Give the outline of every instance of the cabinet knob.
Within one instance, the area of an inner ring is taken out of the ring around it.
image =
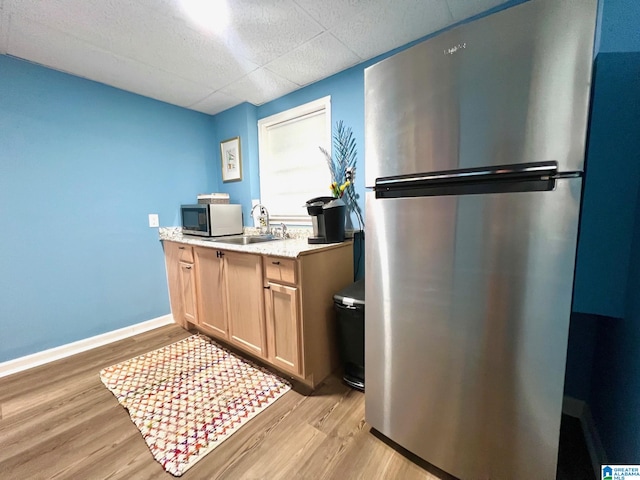
[[[181,249],[179,250],[183,250],[186,248],[182,246],[181,246],[177,248]]]
[[[266,289],[270,289],[271,287],[269,286],[265,286],[262,288]]]
[[[280,261],[272,261],[272,264],[276,265],[280,265]]]
[[[190,266],[186,266],[184,267],[189,270],[193,267]]]

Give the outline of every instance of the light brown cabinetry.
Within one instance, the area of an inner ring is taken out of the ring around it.
[[[333,295],[353,281],[353,261],[351,244],[338,244],[329,249],[311,252],[294,259],[270,256],[264,256],[265,283],[268,287],[265,291],[266,321],[268,344],[269,362],[282,370],[292,374],[311,387],[315,387],[337,367],[337,355]]]
[[[265,269],[265,277],[270,280],[280,283],[292,284],[296,284],[297,280],[297,260],[279,257],[266,256],[264,257]]]
[[[193,260],[193,249],[191,246],[170,242],[164,242],[164,246],[168,281],[171,307],[174,319],[179,324],[186,328],[189,326],[188,322],[195,323],[197,320],[197,313],[195,283],[195,273]]]
[[[196,274],[196,287],[198,311],[198,325],[202,326],[209,333],[216,337],[224,340],[228,340],[228,331],[224,259],[218,250],[196,247],[194,251]]]
[[[180,276],[181,296],[181,300],[183,308],[182,314],[186,322],[197,323],[196,289],[195,284],[195,272],[193,263],[189,263],[182,261],[180,263]]]
[[[229,335],[230,342],[247,350],[261,358],[267,357],[264,312],[262,272],[262,261],[261,256],[234,252],[224,252],[225,265]]]
[[[289,374],[313,388],[317,385],[337,367],[337,357],[333,295],[352,282],[353,274],[352,244],[348,243],[334,245],[326,249],[305,252],[296,258],[281,257],[229,251],[197,246],[185,245],[164,241],[172,310],[175,320],[186,328],[194,326],[204,333],[235,346]]]
[[[268,340],[268,360],[276,366],[296,375],[303,375],[301,367],[301,337],[298,287],[283,285],[268,281],[265,295],[267,336]]]

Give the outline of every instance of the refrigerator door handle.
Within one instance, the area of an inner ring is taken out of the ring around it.
[[[558,164],[555,160],[531,163],[495,166],[403,175],[377,178],[375,184],[376,198],[391,198],[498,193],[537,191],[548,191],[554,189],[556,180],[563,178],[572,178],[581,175],[581,172],[558,172]]]
[[[486,179],[497,176],[535,176],[554,175],[557,171],[557,162],[552,161],[532,163],[495,166],[453,170],[417,174],[383,177],[376,179],[376,187],[393,186],[400,184],[407,184],[419,181],[424,182],[457,181],[470,181],[480,179]]]

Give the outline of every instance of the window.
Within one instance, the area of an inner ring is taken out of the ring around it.
[[[268,209],[272,221],[309,225],[311,221],[305,207],[305,202],[313,197],[330,195],[329,188],[331,178],[325,157],[318,147],[331,151],[331,129],[330,96],[317,100],[260,120],[258,122],[260,183],[261,201]]]

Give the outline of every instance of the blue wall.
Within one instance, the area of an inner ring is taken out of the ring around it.
[[[620,318],[625,314],[629,260],[634,225],[635,201],[640,185],[640,164],[627,154],[637,147],[638,128],[636,111],[629,102],[637,90],[640,80],[633,76],[633,67],[624,63],[634,62],[633,56],[609,58],[606,54],[640,52],[640,2],[636,0],[600,0],[599,30],[598,34],[599,54],[595,65],[592,109],[584,188],[580,238],[578,249],[574,303],[574,311]]]
[[[629,263],[635,218],[635,206],[640,184],[640,161],[638,161],[637,144],[640,128],[638,121],[638,110],[632,100],[639,98],[640,80],[634,71],[635,53],[600,53],[596,60],[592,106],[583,200],[580,238],[576,271],[574,306],[575,311],[621,318],[625,312]]]
[[[0,244],[0,362],[162,316],[170,312],[163,255],[157,229],[148,228],[148,213],[159,213],[161,225],[178,225],[179,204],[193,202],[196,192],[212,191],[219,175],[212,161],[217,144],[213,138],[211,117],[0,55],[0,205],[2,232]]]
[[[589,404],[610,461],[614,463],[640,463],[640,212],[640,79],[640,52],[599,54],[597,83],[602,84],[599,79],[606,79],[607,110],[599,120],[608,125],[604,132],[608,148],[600,153],[603,182],[599,184],[599,218],[595,219],[604,232],[599,235],[606,249],[592,244],[589,254],[593,263],[600,261],[597,257],[616,258],[616,263],[610,266],[611,272],[620,275],[622,271],[627,275],[622,284],[624,288],[620,318],[602,318],[598,326]],[[604,293],[608,291],[608,283],[619,280],[610,276],[592,279]],[[622,173],[617,177],[605,172],[607,168],[619,169]],[[622,291],[614,297],[619,301]]]
[[[609,461],[613,463],[621,463],[640,464],[640,265],[640,221],[636,221],[631,259],[626,308],[624,319],[604,318],[599,326],[590,400],[591,409]],[[636,54],[636,74],[640,73],[640,54]],[[640,210],[636,206],[636,215],[640,214]],[[636,200],[640,206],[640,197]],[[635,98],[640,102],[640,96]]]
[[[601,38],[600,45],[600,52],[636,52],[640,51],[640,2],[637,0],[599,0],[602,4]]]
[[[229,193],[231,203],[241,203],[243,207],[244,225],[252,226],[250,211],[252,198],[259,198],[258,145],[256,107],[246,102],[231,109],[225,111],[213,117],[213,137],[217,145],[226,140],[239,136],[241,144],[242,174],[242,181],[223,182],[220,172],[216,185],[216,191]],[[214,156],[217,169],[221,169],[221,153],[218,147]]]
[[[570,333],[566,383],[567,393],[587,401],[591,408],[595,423],[610,463],[640,463],[640,220],[640,21],[640,3],[636,0],[604,0],[601,4],[600,50],[595,67],[591,122],[577,267],[574,310],[602,315],[573,314]]]
[[[597,402],[597,406],[606,405],[615,399],[614,403],[608,411],[615,413],[609,424],[606,419],[603,423],[612,427],[605,439],[611,453],[610,458],[612,462],[629,461],[640,465],[640,219],[640,195],[639,195],[636,208],[636,219],[634,240],[631,261],[625,321],[618,324],[612,343],[604,341],[600,343],[603,358],[612,357],[615,364],[615,372],[606,369],[600,378],[610,380],[611,388],[607,394],[605,389],[596,388],[594,393],[605,398]],[[638,87],[640,77],[640,54],[635,53],[634,72]],[[636,154],[635,161],[640,162],[640,142],[636,138],[635,150]],[[636,108],[636,124],[640,133],[640,109]],[[635,95],[636,106],[640,104],[640,94]],[[604,383],[598,381],[598,387]],[[636,91],[640,93],[640,87]]]
[[[370,61],[347,70],[261,106],[257,107],[245,103],[221,113],[213,117],[215,137],[217,142],[237,136],[241,138],[243,173],[241,182],[218,182],[219,191],[230,193],[231,202],[243,204],[244,225],[253,226],[250,214],[251,200],[260,198],[258,144],[258,136],[257,121],[263,118],[320,98],[330,95],[333,124],[342,119],[353,131],[357,146],[358,156],[356,174],[355,189],[361,209],[364,213],[364,68],[374,62]],[[364,255],[360,254],[363,242],[359,236],[354,249],[354,270],[357,274],[357,278],[362,278],[364,273]],[[220,168],[220,152],[216,151],[216,168]],[[328,187],[326,192],[317,192],[317,196],[329,194]],[[354,214],[353,225],[359,228]]]
[[[357,145],[358,152],[357,173],[355,185],[356,191],[360,196],[361,208],[364,207],[364,68],[369,62],[357,66],[268,103],[258,107],[246,103],[213,116],[215,134],[217,142],[240,135],[241,140],[243,171],[243,181],[223,183],[220,179],[218,185],[220,191],[229,193],[233,202],[241,203],[243,207],[245,225],[253,225],[250,217],[251,199],[260,199],[259,176],[258,139],[257,121],[261,119],[331,94],[331,104],[333,124],[340,119],[353,130]],[[220,165],[220,152],[216,151],[216,165]],[[326,192],[318,192],[317,195],[329,195],[328,187]]]
[[[599,325],[603,318],[597,315],[571,312],[564,390],[564,394],[589,403],[592,386],[593,369],[596,360],[594,350],[597,343]]]

